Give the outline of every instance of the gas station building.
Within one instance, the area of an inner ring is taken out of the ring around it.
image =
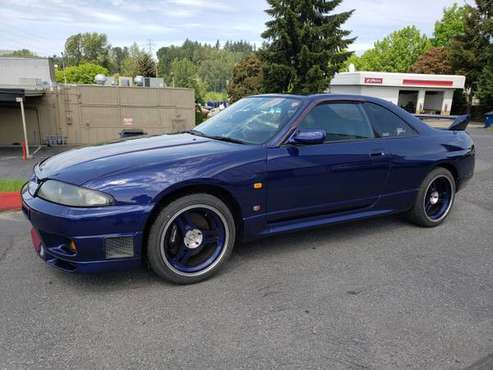
[[[336,74],[330,84],[330,92],[337,94],[352,94],[376,97],[389,101],[401,107],[414,114],[427,114],[450,115],[453,99],[454,91],[458,89],[464,89],[465,77],[458,75],[443,75],[373,72],[356,71],[358,72],[344,72]]]

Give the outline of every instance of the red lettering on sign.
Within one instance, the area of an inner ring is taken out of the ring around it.
[[[364,82],[367,84],[383,84],[383,78],[377,78],[369,77],[365,77]]]

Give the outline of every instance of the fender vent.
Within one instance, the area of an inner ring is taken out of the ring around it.
[[[118,237],[116,238],[109,238],[105,239],[105,253],[106,259],[126,258],[134,256],[134,244],[133,237]]]

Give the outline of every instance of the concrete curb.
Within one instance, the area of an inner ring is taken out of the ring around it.
[[[20,210],[22,205],[20,194],[19,192],[0,192],[0,212],[5,211]]]

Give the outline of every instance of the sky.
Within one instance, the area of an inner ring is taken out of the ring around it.
[[[30,49],[42,56],[50,56],[62,52],[67,36],[81,32],[101,32],[107,34],[109,43],[114,46],[128,46],[135,41],[140,46],[155,52],[158,48],[172,44],[180,44],[186,39],[214,43],[218,40],[244,40],[256,43],[259,47],[262,42],[261,36],[267,16],[264,11],[267,7],[266,0],[72,0],[68,1],[56,0],[0,0],[0,50]],[[432,34],[435,21],[440,18],[444,8],[453,4],[455,0],[344,0],[336,10],[341,11],[354,9],[355,13],[345,25],[357,39],[351,48],[359,54],[371,47],[373,43],[393,31],[409,25],[415,25],[428,35]],[[461,3],[465,0],[457,0]]]

